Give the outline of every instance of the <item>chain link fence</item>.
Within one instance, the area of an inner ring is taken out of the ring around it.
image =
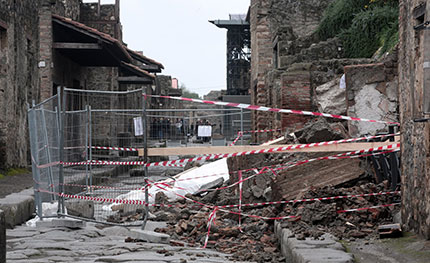
[[[191,107],[184,105],[165,105],[161,110],[158,101],[144,95],[144,89],[118,92],[83,90],[60,88],[55,96],[37,105],[33,105],[28,112],[33,170],[37,210],[37,214],[42,219],[51,216],[44,211],[45,204],[56,205],[57,210],[54,216],[69,216],[99,222],[126,225],[138,225],[145,224],[142,214],[147,215],[148,206],[143,205],[152,197],[147,193],[146,180],[148,175],[153,182],[179,173],[184,170],[184,166],[160,167],[143,167],[142,163],[178,159],[182,156],[145,156],[143,149],[161,147],[216,146],[227,146],[236,139],[239,131],[250,129],[250,122],[244,121],[251,112],[238,109],[227,109],[219,106]],[[141,202],[124,202],[117,200],[140,200]],[[130,215],[139,215],[130,222]],[[247,143],[243,138],[238,144]]]

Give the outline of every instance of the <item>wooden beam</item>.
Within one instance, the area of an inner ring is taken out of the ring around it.
[[[58,49],[78,49],[97,50],[101,50],[102,48],[103,47],[99,44],[97,43],[79,43],[61,42],[54,42],[53,44],[53,48]]]
[[[215,154],[226,154],[249,151],[267,149],[275,148],[279,147],[283,147],[294,146],[292,145],[269,145],[265,146],[225,146],[215,147],[211,146],[205,147],[183,147],[161,148],[148,148],[148,156],[171,156],[192,155]],[[387,142],[354,143],[332,144],[323,146],[299,149],[287,150],[281,152],[347,152],[379,147],[389,145],[395,144],[397,142],[391,142],[387,141]],[[143,149],[139,149],[139,156],[143,156]]]
[[[121,76],[123,77],[118,77],[118,82],[121,83],[126,83],[145,84],[149,84],[153,83],[153,79],[143,77],[131,76]]]

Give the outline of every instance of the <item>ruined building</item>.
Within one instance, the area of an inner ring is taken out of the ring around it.
[[[112,91],[124,90],[145,87],[150,91],[155,82],[155,73],[159,73],[163,68],[162,64],[144,56],[142,53],[131,50],[122,42],[122,29],[120,21],[119,0],[110,5],[101,5],[99,1],[95,3],[83,3],[79,0],[48,0],[22,1],[6,0],[0,2],[0,114],[0,169],[15,166],[24,166],[29,163],[27,135],[27,103],[38,103],[56,94],[58,86],[79,89],[94,89]],[[72,102],[66,102],[71,108]]]
[[[251,79],[250,84],[252,104],[276,108],[321,112],[394,121],[398,118],[397,111],[396,73],[394,69],[397,65],[395,56],[387,58],[389,62],[375,65],[373,59],[356,59],[346,58],[343,51],[342,42],[336,38],[332,38],[325,41],[320,40],[316,31],[325,10],[333,0],[326,0],[316,1],[310,0],[302,1],[272,0],[252,0],[249,12],[249,16],[251,35]],[[253,112],[253,129],[279,128],[289,132],[302,128],[304,124],[314,118],[309,116],[263,112]],[[349,128],[350,136],[368,134],[374,134],[387,128],[353,123]],[[368,111],[360,111],[362,103],[372,103],[372,109]],[[345,72],[346,85],[339,89],[339,80]],[[263,133],[257,140],[267,141]],[[369,101],[369,96],[377,98],[374,102]],[[366,71],[363,76],[356,73]],[[363,80],[370,76],[369,80]]]
[[[430,43],[430,31],[428,27],[428,22],[430,15],[430,1],[400,0],[400,26],[399,37],[400,41],[399,48],[399,88],[401,135],[402,175],[402,219],[404,226],[430,240],[430,174],[429,170],[430,138],[429,114],[430,104],[430,71],[429,67],[430,55],[429,51]]]

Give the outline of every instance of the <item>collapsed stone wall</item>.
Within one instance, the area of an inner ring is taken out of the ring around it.
[[[347,98],[347,116],[356,117],[393,122],[398,122],[398,100],[397,57],[397,52],[393,52],[385,61],[384,63],[350,66],[345,67],[346,96]],[[358,122],[348,122],[348,128],[350,136],[357,137],[369,134],[373,135],[382,132],[388,132],[387,125],[380,123]]]
[[[399,57],[399,91],[401,134],[401,154],[402,158],[401,167],[402,193],[402,221],[406,230],[412,230],[425,238],[430,239],[430,172],[430,122],[413,122],[414,118],[429,117],[424,112],[424,81],[426,81],[426,86],[428,90],[428,77],[424,70],[424,57],[428,55],[428,50],[430,46],[428,30],[413,30],[415,26],[427,21],[430,15],[429,4],[419,0],[400,0]]]
[[[38,1],[18,1],[6,0],[0,2],[0,25],[3,24],[0,28],[0,80],[0,169],[6,169],[13,166],[24,166],[28,163],[27,122],[26,103],[34,99],[38,100],[39,93],[36,88],[38,85],[37,63],[38,43],[38,17],[34,15],[34,10],[39,9]]]

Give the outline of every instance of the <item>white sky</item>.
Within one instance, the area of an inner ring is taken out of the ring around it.
[[[162,74],[171,75],[179,79],[180,83],[184,83],[188,89],[203,95],[212,90],[226,89],[226,30],[218,28],[207,20],[228,19],[229,14],[247,13],[250,0],[121,0],[121,22],[123,26],[123,39],[131,49],[142,51],[145,55],[162,63],[165,68]],[[115,2],[113,0],[102,0],[102,4]],[[98,2],[95,0],[84,0],[84,2]]]

